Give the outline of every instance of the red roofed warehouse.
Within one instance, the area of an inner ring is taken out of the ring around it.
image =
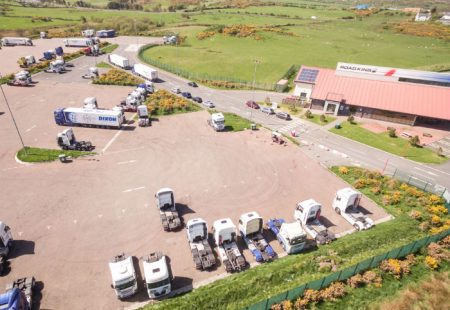
[[[433,72],[399,69],[342,63],[338,63],[336,70],[302,66],[295,80],[296,85],[294,95],[311,103],[311,109],[319,109],[327,113],[337,115],[347,115],[352,114],[356,116],[383,120],[411,125],[420,124],[450,124],[450,74]]]

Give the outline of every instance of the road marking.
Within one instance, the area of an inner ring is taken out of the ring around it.
[[[28,129],[25,130],[25,132],[29,132],[30,131],[36,127],[36,125],[34,125]]]
[[[414,169],[427,173],[434,176],[437,176],[437,174],[431,172],[417,167],[414,167]]]
[[[17,235],[22,236],[23,232],[22,233],[21,231],[17,233],[19,234]]]
[[[51,229],[51,225],[47,225],[46,229],[47,228],[49,231]]]
[[[134,191],[143,189],[146,187],[139,187],[135,188],[129,189],[123,191],[123,193],[131,192]]]
[[[74,222],[72,223],[77,224],[78,221],[76,219],[72,221]]]
[[[423,174],[415,172],[415,174],[427,179],[434,181],[434,178],[432,178]],[[410,177],[413,179],[415,179],[423,182],[425,180],[422,180],[416,177],[412,176]]]
[[[301,144],[308,145],[309,145],[309,142],[305,140],[300,140]]]
[[[122,130],[121,130],[117,132],[113,137],[102,150],[102,153],[105,153],[106,151],[111,145],[118,137],[122,132]]]
[[[133,148],[129,149],[121,150],[109,152],[106,154],[104,155],[108,155],[120,153],[132,151],[144,149],[146,147],[136,147],[138,148]]]
[[[99,214],[97,215],[99,219],[103,217],[103,215],[101,214]]]
[[[15,167],[5,168],[1,170],[4,171],[5,171],[20,168],[17,166],[13,166]]]
[[[130,161],[119,162],[116,164],[120,165],[132,163],[136,162],[138,160],[128,160]]]
[[[361,164],[360,163],[352,162],[351,163],[351,164],[357,167],[361,167]]]

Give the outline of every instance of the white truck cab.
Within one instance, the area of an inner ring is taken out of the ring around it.
[[[145,278],[145,283],[148,295],[150,299],[155,299],[171,293],[171,281],[169,272],[168,263],[165,255],[159,252],[156,253],[152,253],[142,258],[143,260],[143,266]]]
[[[9,226],[2,222],[0,222],[0,255],[7,257],[13,240],[11,230]]]
[[[368,217],[359,210],[359,205],[362,197],[361,193],[353,189],[348,187],[337,191],[336,195],[333,201],[332,207],[336,212],[341,215],[357,230],[365,230],[371,228],[374,224],[373,220]]]
[[[94,97],[88,97],[84,99],[83,103],[83,107],[86,109],[96,109],[98,108],[98,104],[96,98]]]
[[[283,223],[280,228],[278,236],[277,236],[279,240],[287,254],[294,254],[302,251],[306,243],[307,235],[298,221],[290,223]]]
[[[217,131],[221,131],[225,129],[225,118],[223,114],[221,113],[213,113],[211,116],[210,125]]]
[[[119,299],[123,299],[129,297],[133,295],[137,292],[137,284],[136,275],[132,259],[132,257],[124,253],[117,255],[110,260],[109,265],[110,270],[112,278],[112,283],[111,287],[115,289],[116,294]]]
[[[318,244],[325,244],[330,242],[336,239],[335,235],[330,231],[322,224],[320,220],[322,205],[313,199],[309,199],[298,203],[294,212],[294,217],[303,227],[310,236],[315,239]]]

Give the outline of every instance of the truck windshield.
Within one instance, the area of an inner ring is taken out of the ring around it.
[[[151,283],[147,283],[148,290],[149,289],[153,289],[161,287],[169,284],[170,283],[170,279],[168,278],[165,279],[157,282]]]
[[[124,290],[130,287],[134,286],[134,285],[136,281],[133,277],[129,277],[131,278],[124,280],[124,282],[116,285],[115,288],[118,290]]]
[[[298,244],[305,241],[305,237],[301,236],[302,237],[298,237],[291,240],[290,244],[293,245]]]
[[[218,125],[223,125],[224,123],[224,121],[216,121],[214,122]]]

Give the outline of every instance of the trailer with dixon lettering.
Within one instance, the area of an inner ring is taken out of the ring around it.
[[[79,126],[96,127],[117,128],[121,128],[124,120],[123,116],[121,111],[115,110],[86,109],[82,108],[61,108],[54,111],[54,116],[56,124],[60,125],[69,126]]]

